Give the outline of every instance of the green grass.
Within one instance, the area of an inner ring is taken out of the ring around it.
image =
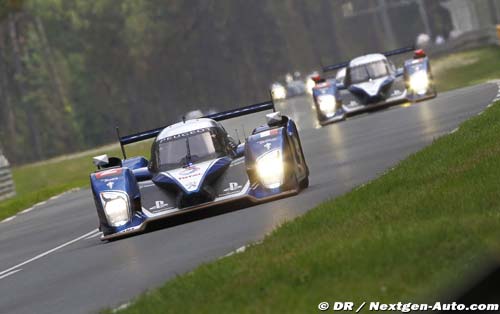
[[[293,221],[284,224],[265,239],[262,244],[252,246],[242,253],[200,266],[191,273],[180,276],[141,296],[128,308],[118,313],[315,313],[319,301],[353,301],[358,304],[370,300],[391,303],[404,302],[433,298],[438,299],[441,292],[450,285],[462,282],[465,273],[479,268],[484,256],[500,250],[500,183],[500,101],[483,114],[464,123],[458,132],[441,138],[422,151],[411,156],[385,175],[339,198],[326,202]]]
[[[92,152],[86,152],[75,155],[15,168],[12,170],[17,191],[17,196],[11,199],[0,202],[0,220],[15,214],[20,211],[52,196],[73,188],[84,187],[88,185],[88,173],[94,169],[90,159],[92,156],[104,153],[109,153],[109,147],[97,149]],[[438,91],[442,91],[483,82],[495,78],[500,78],[500,50],[497,46],[480,49],[456,54],[431,61],[434,73]],[[149,154],[149,143],[129,148],[131,154]],[[110,155],[120,156],[118,148],[114,147]]]
[[[497,46],[485,47],[487,48],[478,49],[457,53],[437,59],[431,59],[431,64],[435,80],[437,91],[441,92],[458,88],[477,84],[491,80],[500,78],[500,48]]]
[[[0,220],[13,215],[20,211],[49,198],[53,196],[74,188],[78,188],[88,186],[89,182],[89,174],[96,169],[92,162],[92,157],[98,155],[106,153],[110,156],[122,156],[118,145],[114,145],[101,148],[94,150],[73,155],[59,157],[55,159],[15,168],[12,171],[16,189],[17,195],[10,199],[0,202]],[[129,156],[140,155],[149,156],[150,141],[138,144],[127,146],[126,150]]]

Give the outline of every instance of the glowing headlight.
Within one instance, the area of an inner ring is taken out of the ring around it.
[[[130,214],[128,197],[125,193],[119,192],[102,192],[100,195],[104,211],[109,225],[116,227],[121,226],[127,223],[130,219]]]
[[[414,74],[410,76],[409,81],[409,83],[410,89],[419,94],[425,94],[427,91],[429,84],[429,79],[427,73],[423,71]]]
[[[267,152],[259,157],[258,156],[256,164],[257,166],[257,172],[261,182],[265,187],[270,188],[275,188],[279,187],[283,183],[284,171],[284,164],[282,158],[281,150],[280,149]]]
[[[285,99],[286,97],[286,89],[282,86],[276,86],[272,88],[272,90],[273,98],[277,100],[281,99]]]
[[[311,95],[314,87],[315,87],[316,83],[310,78],[308,78],[306,84],[306,89],[307,93]]]
[[[327,114],[335,112],[336,108],[336,101],[334,96],[332,95],[320,95],[322,96],[318,96],[317,100],[319,107],[320,111],[326,114]]]

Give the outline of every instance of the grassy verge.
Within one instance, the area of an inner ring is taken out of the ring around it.
[[[438,91],[441,92],[467,86],[478,84],[486,81],[500,78],[500,48],[495,46],[494,46],[457,53],[436,59],[431,59],[431,63],[436,85]]]
[[[88,174],[95,170],[91,157],[106,153],[110,156],[122,156],[118,146],[119,145],[115,145],[69,156],[65,156],[50,160],[20,167],[13,169],[13,176],[16,187],[17,196],[0,203],[0,220],[15,214],[18,212],[50,197],[71,189],[87,186],[89,182]],[[134,145],[127,146],[127,152],[130,156],[139,155],[149,156],[150,142],[145,142]]]
[[[13,173],[17,191],[16,197],[0,203],[0,220],[15,214],[20,211],[52,196],[73,188],[84,187],[88,185],[88,173],[93,170],[90,157],[107,152],[111,155],[120,155],[118,147],[108,148],[95,149],[91,152],[86,152],[64,158],[58,158],[50,161],[42,162],[13,169]],[[500,77],[500,49],[496,47],[491,47],[472,51],[454,54],[443,58],[432,60],[432,64],[438,91],[440,92],[451,89],[474,84]],[[149,155],[149,143],[130,147],[130,155],[136,154]]]
[[[371,300],[392,303],[419,299],[463,279],[464,272],[478,268],[485,252],[497,252],[500,248],[500,204],[498,179],[500,175],[500,102],[482,114],[464,123],[458,132],[437,140],[431,146],[401,162],[394,170],[362,187],[334,200],[326,202],[301,217],[283,225],[265,239],[261,245],[252,246],[243,253],[201,266],[192,272],[168,282],[162,287],[139,297],[131,306],[119,313],[315,313],[320,301],[353,301],[359,303]]]

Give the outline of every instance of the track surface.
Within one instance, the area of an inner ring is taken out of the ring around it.
[[[297,196],[201,219],[195,215],[189,221],[111,243],[100,243],[96,233],[97,220],[92,198],[88,190],[70,193],[0,225],[0,313],[83,313],[96,312],[105,307],[114,307],[126,302],[145,290],[159,285],[169,278],[190,270],[201,263],[216,259],[250,242],[259,240],[281,223],[303,213],[323,200],[337,196],[379,175],[410,154],[431,143],[433,139],[452,131],[464,120],[484,110],[497,93],[497,84],[487,84],[441,94],[436,99],[408,106],[404,105],[355,117],[341,123],[318,128],[308,97],[294,98],[280,105],[282,110],[290,114],[298,123],[306,157],[311,170],[310,187]],[[249,123],[249,118],[226,127],[230,129]]]

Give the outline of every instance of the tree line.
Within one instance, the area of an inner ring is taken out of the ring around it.
[[[266,100],[269,84],[286,72],[316,70],[323,64],[341,61],[358,53],[388,49],[384,34],[372,30],[381,21],[379,16],[345,17],[341,9],[343,1],[312,2],[304,0],[262,1],[232,0],[171,0],[167,1],[153,0],[0,0],[0,144],[12,164],[19,164],[48,158],[56,155],[85,149],[113,141],[117,124],[126,133],[158,127],[178,120],[187,111],[201,108],[221,110]],[[406,14],[405,28],[397,31],[398,44],[403,44],[416,36],[422,27],[421,22],[411,6]],[[372,6],[372,2],[363,1],[361,5]]]

